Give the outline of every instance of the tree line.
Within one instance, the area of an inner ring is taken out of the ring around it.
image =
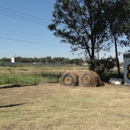
[[[15,57],[15,62],[24,63],[35,63],[50,64],[71,64],[82,65],[85,61],[83,59],[79,58],[71,59],[63,57],[55,57],[53,58],[50,56],[38,58],[37,57],[31,58],[22,57],[18,56],[19,57]],[[11,62],[11,59],[10,58],[2,57],[4,58],[0,59],[0,61],[5,62]]]

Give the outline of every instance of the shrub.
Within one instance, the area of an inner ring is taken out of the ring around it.
[[[0,66],[3,66],[4,65],[2,61],[0,61]]]
[[[105,73],[109,71],[111,69],[113,69],[116,63],[115,60],[115,58],[111,57],[107,57],[109,58],[103,58],[99,59],[99,60],[95,58],[93,61],[94,65],[93,63],[93,67],[90,63],[91,63],[90,60],[88,61],[89,65],[89,69],[93,70],[94,67],[94,71],[97,72],[101,79],[104,79]]]

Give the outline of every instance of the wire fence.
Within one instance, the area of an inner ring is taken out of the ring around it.
[[[10,84],[25,85],[29,85],[43,83],[58,83],[59,81],[60,76],[61,78],[61,74],[59,73],[42,73],[44,74],[40,73],[25,74],[17,73],[11,74],[3,73],[5,74],[0,74],[0,84]]]
[[[58,83],[59,81],[59,79],[65,70],[64,69],[63,67],[62,70],[58,70],[48,67],[49,68],[45,67],[42,67],[36,66],[34,67],[3,67],[1,68],[0,77],[0,85],[5,84],[22,85],[32,85],[42,83]]]
[[[58,83],[60,78],[64,72],[74,70],[83,70],[88,68],[86,67],[80,66],[67,64],[65,65],[55,64],[51,65],[51,64],[46,65],[38,64],[15,64],[15,66],[13,63],[5,65],[4,66],[0,66],[0,85],[6,84],[19,85],[31,85],[43,83]]]

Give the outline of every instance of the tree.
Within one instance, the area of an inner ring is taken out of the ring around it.
[[[52,59],[56,60],[55,61],[55,63],[62,64],[64,59],[64,57],[56,57]]]
[[[15,62],[22,62],[22,57],[18,56],[16,57],[15,58]]]
[[[26,58],[28,59],[28,63],[33,63],[33,58],[29,57],[30,58]]]
[[[39,59],[36,57],[34,57],[33,60],[35,62],[39,62]]]
[[[68,62],[71,64],[75,64],[76,60],[74,59],[72,59]]]
[[[23,59],[22,57],[22,62],[27,63],[29,63],[29,59],[25,57]]]
[[[40,60],[40,63],[46,63],[46,58],[44,57],[42,57],[38,60]]]
[[[46,59],[46,63],[51,63],[52,61],[52,60],[51,56],[47,56]]]
[[[109,36],[111,40],[111,43],[114,44],[115,50],[116,62],[118,70],[118,76],[120,77],[121,73],[120,75],[120,66],[118,56],[119,52],[118,51],[118,46],[128,46],[129,44],[129,35],[128,35],[130,31],[128,30],[130,29],[129,26],[130,23],[129,22],[130,10],[129,9],[130,7],[127,1],[128,0],[119,0],[115,1],[109,2],[106,13],[108,14],[108,31],[110,35]]]
[[[70,60],[69,58],[64,58],[63,61],[64,64],[68,64]]]
[[[47,27],[52,31],[54,31],[54,35],[57,37],[59,37],[63,40],[60,41],[63,43],[69,43],[71,46],[72,51],[76,51],[80,49],[85,51],[88,55],[91,60],[92,68],[94,71],[93,60],[95,57],[95,52],[100,51],[105,45],[106,44],[102,42],[105,40],[107,40],[106,25],[106,20],[104,10],[107,4],[101,0],[57,0],[54,6],[54,10],[52,13],[53,17],[52,24],[51,24]]]

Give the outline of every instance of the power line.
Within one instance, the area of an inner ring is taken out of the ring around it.
[[[29,43],[39,44],[48,45],[55,46],[64,47],[68,47],[66,46],[57,45],[51,44],[41,43],[39,42],[29,41],[17,39],[10,38],[4,37],[0,37],[2,39],[9,40],[22,42]]]
[[[19,12],[9,9],[5,8],[0,6],[0,14],[6,16],[21,20],[22,20],[34,23],[42,25],[46,25],[46,26],[50,23],[47,23],[47,20],[39,18],[34,16]]]
[[[20,39],[28,39],[32,41],[33,40],[34,42],[34,40],[38,42],[39,41],[43,41],[47,43],[49,41],[55,42],[53,41],[58,42],[58,40],[49,38],[47,39],[43,37],[29,36],[25,35],[11,34],[13,33],[9,34],[4,32],[4,35],[3,36],[11,38]]]
[[[20,12],[10,9],[0,6],[0,8],[14,12],[18,13],[19,14],[25,15],[33,18],[37,18],[37,19],[46,21],[50,22],[51,21],[47,20],[34,16]]]
[[[39,23],[39,22],[26,19],[20,18],[15,16],[7,15],[9,14],[0,13],[2,15],[14,18],[21,20],[26,21],[37,24],[47,26],[45,24]]]
[[[53,40],[53,38],[47,37],[41,35],[33,34],[22,32],[11,30],[3,28],[0,28],[2,30],[13,32],[17,33],[22,34],[33,36],[42,37],[48,38]]]
[[[27,20],[26,21],[28,20],[30,22],[35,22],[40,23],[43,24],[41,23],[48,24],[43,21],[38,20],[33,18],[29,18],[24,16],[13,13],[12,13],[5,11],[0,10],[0,12],[3,12],[1,13],[0,14],[4,15],[15,18],[23,20]]]

